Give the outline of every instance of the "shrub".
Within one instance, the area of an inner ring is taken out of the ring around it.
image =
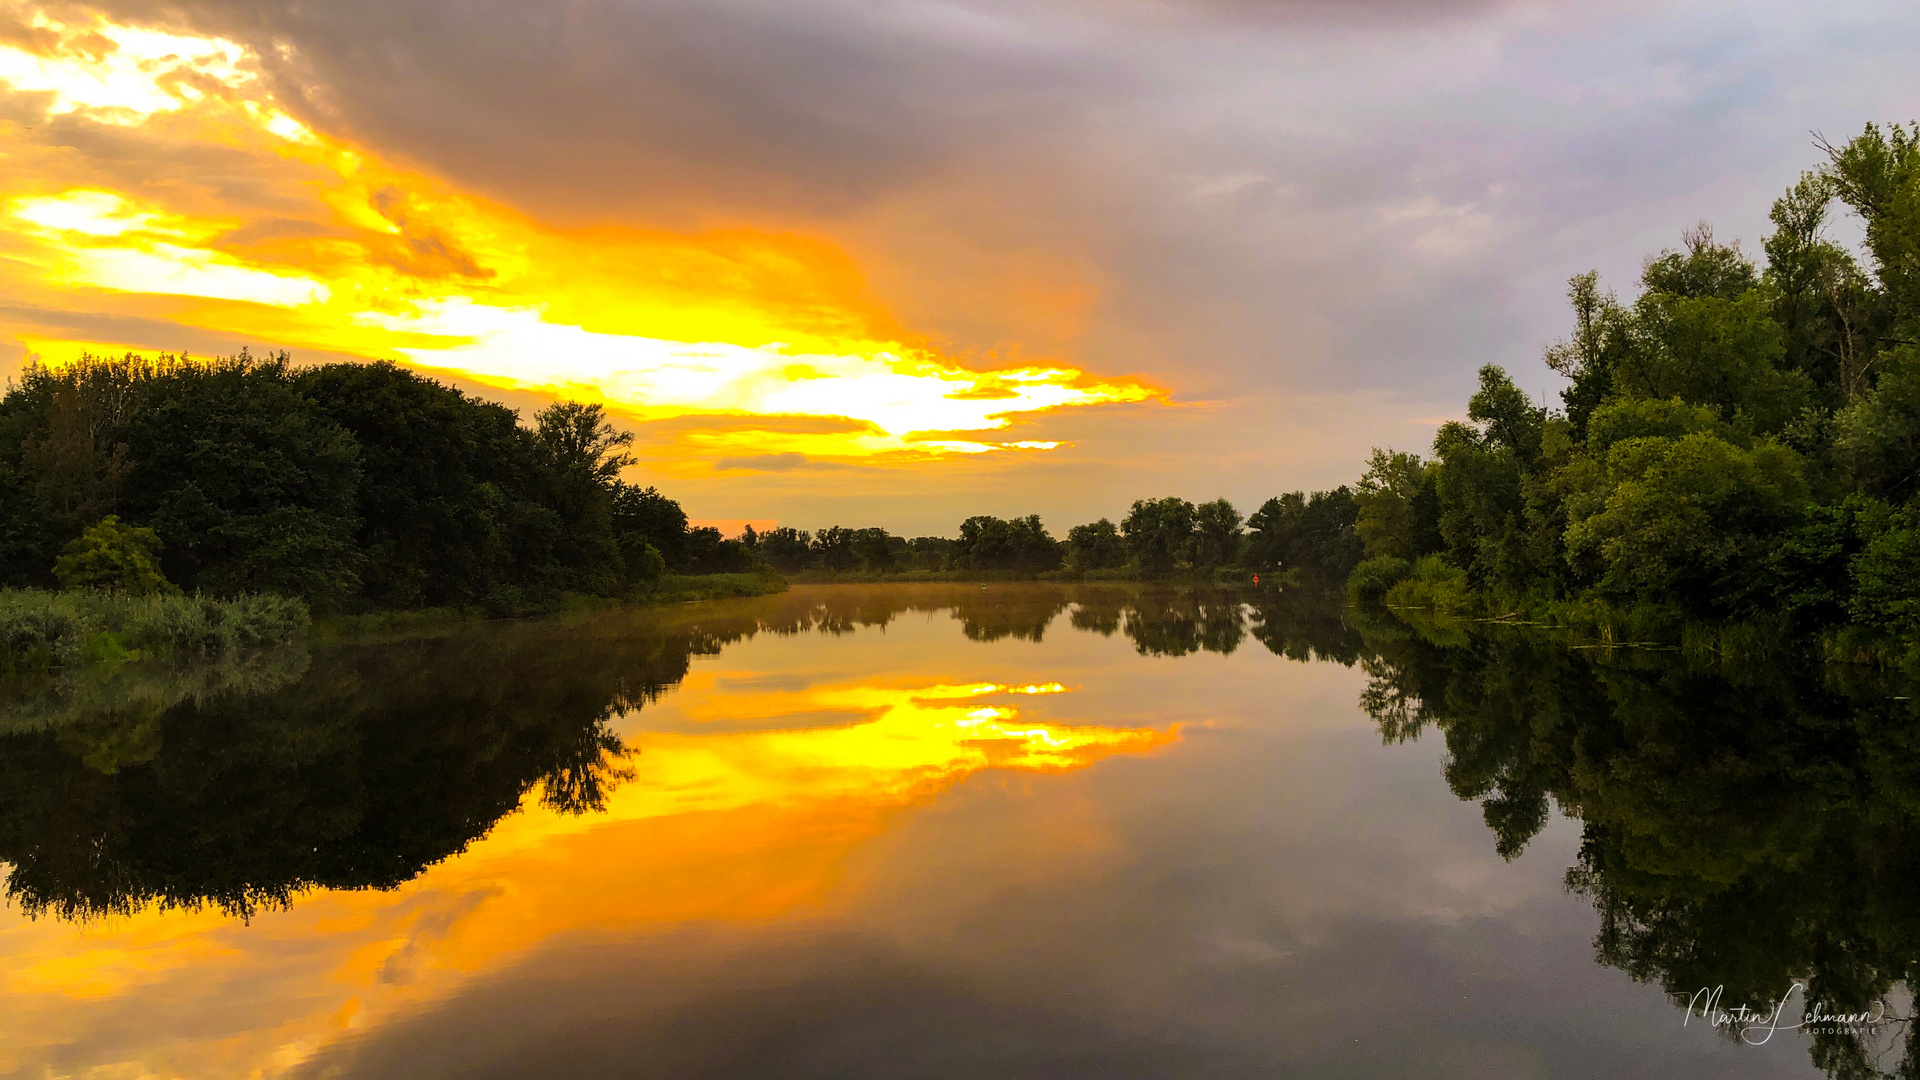
[[[107,515],[68,544],[55,564],[54,575],[64,590],[95,590],[132,596],[173,591],[157,565],[162,543],[154,530],[122,524],[116,515]]]
[[[1348,580],[1347,588],[1350,596],[1356,601],[1369,602],[1380,602],[1391,588],[1411,573],[1411,565],[1407,560],[1394,556],[1377,556],[1365,560],[1356,565]]]
[[[1472,594],[1466,572],[1448,563],[1440,555],[1426,555],[1414,564],[1411,575],[1396,583],[1386,593],[1384,602],[1393,606],[1428,609],[1438,614],[1464,614],[1472,609]]]
[[[1920,525],[1914,512],[1901,513],[1894,526],[1873,539],[1852,563],[1854,594],[1850,607],[1853,618],[1861,623],[1892,631],[1910,634],[1920,630],[1920,595],[1916,595],[1916,582],[1920,582]]]

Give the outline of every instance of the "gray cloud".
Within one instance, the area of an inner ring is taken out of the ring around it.
[[[1334,479],[1328,452],[1367,442],[1418,446],[1403,422],[1463,398],[1480,363],[1505,363],[1538,395],[1557,389],[1538,352],[1564,329],[1564,280],[1594,267],[1625,289],[1642,258],[1703,216],[1757,250],[1768,202],[1816,159],[1805,132],[1848,133],[1869,119],[1905,119],[1920,99],[1920,28],[1890,0],[1724,7],[1653,0],[1606,6],[1545,2],[1157,0],[958,0],[944,3],[604,0],[553,2],[126,0],[121,9],[235,35],[261,50],[279,87],[313,121],[558,223],[611,220],[674,227],[722,224],[807,231],[845,246],[902,322],[964,355],[1060,356],[1099,372],[1141,372],[1183,395],[1233,403],[1235,460],[1222,467],[1219,440],[1142,427],[1088,430],[1080,462],[1151,447],[1156,460],[1117,467],[1215,475],[1237,501]],[[698,509],[715,517],[787,512],[749,499],[788,497],[741,485]],[[1300,420],[1288,400],[1345,398],[1348,410]],[[1065,452],[1022,467],[1062,471]]]
[[[787,472],[797,470],[822,469],[843,469],[853,467],[840,463],[816,460],[799,453],[784,452],[767,454],[721,457],[714,462],[715,471],[730,471]]]

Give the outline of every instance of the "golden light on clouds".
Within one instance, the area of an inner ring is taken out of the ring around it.
[[[332,892],[302,897],[290,910],[262,913],[246,928],[216,911],[143,911],[97,923],[28,922],[0,908],[0,1072],[11,1072],[50,1049],[89,1039],[89,1026],[113,1016],[112,1052],[138,1056],[145,1076],[248,1077],[288,1073],[326,1044],[441,999],[473,977],[502,970],[540,946],[571,934],[636,932],[701,921],[757,922],[844,903],[845,874],[856,849],[880,835],[905,811],[988,769],[1060,772],[1170,744],[1178,731],[1073,724],[1024,718],[1015,702],[1071,692],[1059,683],[914,682],[898,685],[847,682],[796,689],[719,689],[719,672],[689,681],[688,730],[630,735],[632,777],[613,792],[605,813],[573,818],[544,808],[533,797],[462,854],[393,891]],[[188,1013],[222,1018],[187,1032],[177,1020]]]
[[[639,420],[714,417],[674,428],[683,459],[775,454],[862,461],[912,461],[952,454],[1053,450],[1058,440],[1001,437],[1020,416],[1157,397],[1160,391],[1130,379],[1093,377],[1062,363],[984,370],[929,349],[876,303],[846,255],[817,237],[747,228],[685,234],[615,225],[586,229],[554,228],[300,124],[277,103],[255,56],[233,42],[94,21],[63,23],[30,6],[1,7],[0,83],[14,94],[0,126],[0,287],[20,308],[47,313],[35,324],[0,328],[52,364],[89,347],[169,348],[171,341],[128,340],[103,328],[138,321],[206,330],[299,350],[398,360],[498,387],[596,400]],[[120,140],[113,154],[74,152],[73,125]],[[220,162],[217,178],[180,165],[197,157]]]

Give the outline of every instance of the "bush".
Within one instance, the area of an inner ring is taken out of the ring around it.
[[[1427,555],[1419,559],[1413,566],[1411,575],[1396,583],[1386,592],[1385,602],[1392,606],[1428,609],[1438,614],[1465,614],[1473,609],[1473,596],[1466,572],[1448,563],[1440,555]]]
[[[108,515],[67,545],[54,568],[55,576],[64,590],[96,590],[133,596],[175,591],[162,574],[158,565],[161,543],[154,530],[122,524],[117,516]]]
[[[1409,576],[1412,570],[1411,564],[1406,560],[1395,556],[1378,556],[1365,560],[1356,565],[1348,580],[1347,587],[1349,594],[1354,600],[1362,602],[1380,602],[1392,587]]]
[[[1873,539],[1853,562],[1852,571],[1854,594],[1850,607],[1853,619],[1869,626],[1906,634],[1920,633],[1920,595],[1916,591],[1916,582],[1920,582],[1920,525],[1914,512],[1901,513],[1894,526]]]

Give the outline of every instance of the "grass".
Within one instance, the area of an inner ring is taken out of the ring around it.
[[[495,598],[485,605],[466,607],[445,607],[329,616],[315,621],[314,636],[321,639],[363,641],[437,632],[463,624],[503,618],[520,618],[640,606],[654,606],[766,595],[786,591],[787,580],[770,572],[699,575],[663,575],[658,581],[626,597],[605,597],[579,593],[563,593],[543,602],[512,597]]]
[[[215,660],[257,648],[288,644],[304,635],[311,621],[304,602],[259,594],[222,600],[196,595],[121,596],[103,593],[0,589],[0,678],[64,670],[102,661],[163,660],[184,663]]]

